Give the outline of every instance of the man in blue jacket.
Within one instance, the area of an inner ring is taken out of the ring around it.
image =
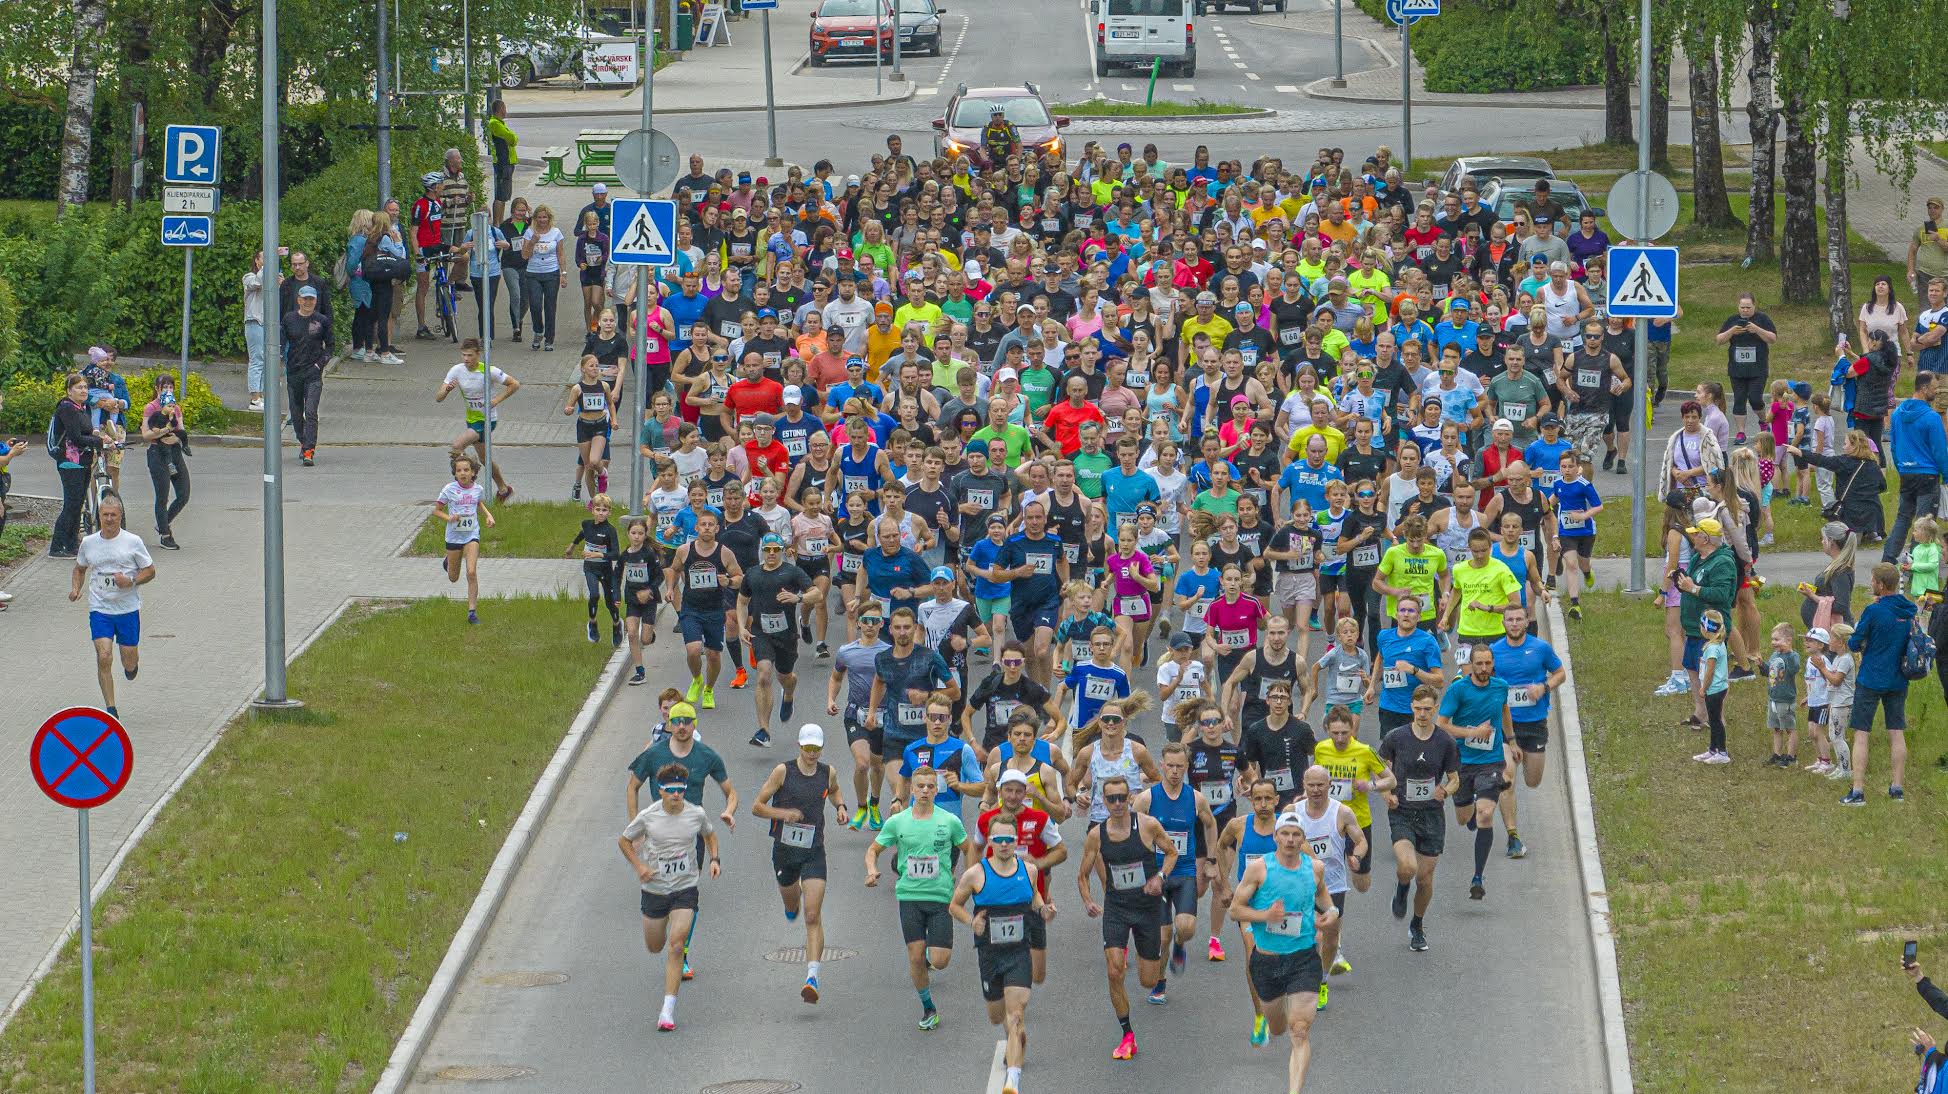
[[[1883,560],[1894,563],[1900,556],[1910,524],[1915,516],[1936,514],[1944,474],[1948,476],[1948,438],[1941,416],[1931,405],[1938,373],[1917,372],[1912,396],[1900,402],[1893,412],[1889,437],[1895,466],[1900,475],[1899,508],[1883,550]]]
[[[1875,599],[1861,612],[1848,648],[1861,655],[1850,725],[1853,732],[1853,789],[1842,801],[1842,805],[1865,805],[1864,785],[1869,743],[1877,705],[1884,709],[1890,748],[1891,780],[1888,795],[1895,803],[1904,800],[1902,781],[1907,752],[1904,736],[1908,680],[1901,674],[1900,665],[1918,605],[1899,593],[1900,571],[1892,562],[1882,562],[1874,566],[1870,578]]]

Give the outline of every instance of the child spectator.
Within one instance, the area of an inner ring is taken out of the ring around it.
[[[1830,779],[1851,781],[1850,718],[1855,691],[1854,672],[1856,661],[1847,645],[1854,631],[1850,624],[1842,622],[1831,626],[1822,671],[1828,685],[1828,736],[1833,752],[1833,768],[1825,774]]]
[[[1769,766],[1789,768],[1795,763],[1798,734],[1796,678],[1802,667],[1801,659],[1793,647],[1794,634],[1791,625],[1781,622],[1771,629],[1772,648],[1766,658],[1767,686],[1767,727],[1771,732],[1773,753],[1767,761]]]
[[[1816,759],[1805,768],[1816,774],[1828,774],[1835,766],[1827,733],[1830,691],[1824,672],[1827,658],[1826,647],[1831,638],[1827,630],[1817,627],[1808,631],[1804,638],[1806,654],[1802,674],[1806,683],[1805,695],[1798,703],[1807,710],[1807,733],[1816,750]]]
[[[1726,693],[1729,686],[1729,652],[1726,646],[1727,630],[1724,615],[1715,608],[1704,612],[1699,622],[1704,644],[1700,657],[1700,689],[1704,697],[1709,729],[1709,742],[1707,750],[1692,757],[1695,762],[1716,765],[1730,764],[1731,760],[1726,750],[1726,733],[1723,715]]]
[[[1915,520],[1910,530],[1911,542],[1901,561],[1901,568],[1907,578],[1907,595],[1925,608],[1924,597],[1932,594],[1938,597],[1942,587],[1940,570],[1941,552],[1937,517],[1923,515]]]

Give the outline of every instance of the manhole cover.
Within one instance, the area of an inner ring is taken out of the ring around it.
[[[483,976],[481,981],[487,985],[522,988],[557,985],[567,982],[569,978],[567,974],[549,971],[507,971]]]
[[[782,963],[803,963],[806,959],[805,949],[801,946],[769,952],[765,960]],[[822,961],[827,962],[841,961],[859,956],[856,951],[841,948],[827,947],[823,950]]]
[[[504,1081],[532,1077],[539,1073],[534,1068],[517,1065],[455,1065],[442,1068],[435,1074],[437,1079],[448,1081],[473,1082]]]
[[[765,1079],[743,1079],[708,1085],[700,1090],[698,1094],[791,1094],[802,1089],[801,1084],[785,1080]]]

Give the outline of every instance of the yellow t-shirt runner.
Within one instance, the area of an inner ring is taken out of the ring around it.
[[[1235,328],[1231,322],[1220,315],[1214,314],[1209,321],[1201,320],[1194,314],[1180,326],[1180,340],[1184,347],[1188,348],[1196,334],[1202,333],[1206,334],[1214,349],[1221,346],[1226,338]]]
[[[1429,543],[1417,552],[1411,550],[1404,541],[1389,548],[1383,555],[1377,575],[1389,585],[1410,590],[1422,600],[1424,617],[1436,605],[1433,596],[1439,576],[1448,566],[1444,550]],[[1385,615],[1390,620],[1396,615],[1396,596],[1386,595],[1384,606]]]
[[[1454,566],[1450,574],[1459,606],[1457,633],[1464,639],[1494,639],[1506,635],[1500,608],[1519,598],[1520,584],[1505,563],[1491,556],[1483,566],[1476,567],[1471,559]],[[1470,605],[1477,603],[1487,606],[1487,610],[1478,610]]]
[[[1371,747],[1355,738],[1349,740],[1343,752],[1329,736],[1316,745],[1313,760],[1327,771],[1332,780],[1329,795],[1335,800],[1343,802],[1352,810],[1359,825],[1363,828],[1370,827],[1372,820],[1369,793],[1355,790],[1352,782],[1357,779],[1374,780],[1386,772],[1385,766]]]

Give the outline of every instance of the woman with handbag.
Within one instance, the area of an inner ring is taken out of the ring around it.
[[[1885,489],[1885,479],[1867,434],[1858,428],[1848,430],[1841,455],[1825,456],[1805,451],[1795,446],[1786,446],[1784,451],[1815,467],[1832,471],[1838,488],[1835,502],[1823,511],[1828,520],[1837,520],[1865,540],[1876,536],[1883,517],[1880,498]]]
[[[372,353],[373,297],[370,284],[364,276],[363,261],[367,253],[374,215],[371,209],[358,209],[353,213],[348,229],[348,239],[344,254],[338,264],[339,286],[348,290],[355,306],[352,328],[352,345],[349,355],[352,360],[367,361],[378,355]]]
[[[391,337],[397,285],[411,273],[403,239],[391,214],[381,211],[373,214],[370,233],[367,238],[362,270],[371,293],[371,352],[367,360],[396,365],[405,363]]]
[[[1854,620],[1850,604],[1855,584],[1855,555],[1860,537],[1840,521],[1830,521],[1821,528],[1821,549],[1830,561],[1813,581],[1798,585],[1803,598],[1800,610],[1802,621],[1808,628],[1829,628],[1836,620],[1851,624]]]

